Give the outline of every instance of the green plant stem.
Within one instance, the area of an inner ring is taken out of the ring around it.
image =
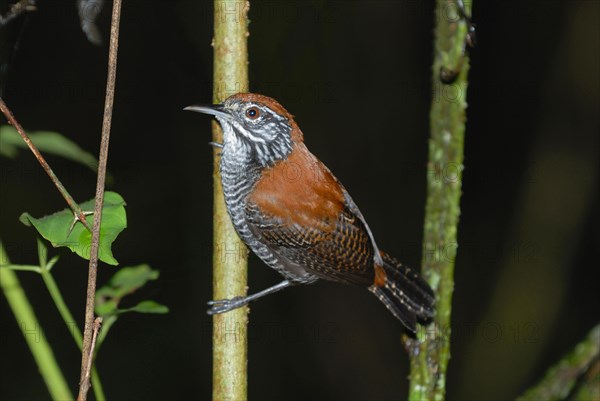
[[[600,359],[596,359],[592,366],[589,367],[588,371],[585,375],[581,381],[581,383],[571,399],[573,401],[579,401],[600,400]]]
[[[432,84],[436,95],[433,99],[430,113],[431,135],[429,144],[428,181],[428,191],[425,215],[422,272],[435,291],[437,302],[435,320],[430,326],[419,331],[416,339],[406,339],[405,343],[409,353],[411,365],[409,399],[413,401],[430,400],[440,401],[445,399],[446,372],[450,354],[450,322],[454,264],[457,248],[457,227],[459,219],[463,160],[467,79],[469,65],[468,56],[464,53],[467,22],[458,18],[456,3],[445,0],[437,0],[436,7],[435,49]],[[448,71],[456,72],[456,79],[449,84],[443,84],[441,74]]]
[[[73,400],[73,396],[70,390],[51,349],[44,335],[41,327],[29,302],[22,288],[15,272],[7,268],[0,268],[0,287],[5,296],[18,324],[37,364],[48,389],[53,400]],[[10,264],[5,249],[0,241],[0,264],[5,265]]]
[[[218,103],[235,93],[248,91],[247,17],[249,2],[245,0],[214,0],[214,83],[213,102]],[[244,307],[213,317],[213,400],[247,400],[247,339],[248,307]],[[247,287],[247,249],[237,235],[226,211],[218,166],[219,162],[219,152],[215,150],[213,179],[214,187],[213,233],[214,237],[213,250],[213,299],[222,299],[246,295]],[[217,123],[213,121],[213,142],[222,143],[222,132]]]
[[[565,356],[554,366],[549,369],[543,379],[517,399],[518,401],[559,400],[567,399],[572,392],[580,378],[588,372],[590,366],[598,364],[600,356],[600,324],[594,327],[588,334],[586,338],[575,347],[570,353]],[[595,388],[596,396],[600,396],[600,387],[598,370],[590,371],[590,381],[584,381],[580,390],[576,393],[581,395],[578,399],[585,399],[582,395],[593,393]]]
[[[72,336],[76,344],[81,351],[82,348],[82,335],[69,309],[64,301],[63,297],[50,271],[42,266],[41,275],[46,286],[64,322]],[[94,394],[97,401],[102,401],[106,399],[100,379],[96,367],[93,365],[91,378]]]

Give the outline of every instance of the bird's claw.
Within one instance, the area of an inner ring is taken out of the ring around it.
[[[217,149],[223,149],[223,144],[218,142],[211,141],[210,143],[209,141],[209,145]],[[221,157],[222,156],[222,152],[217,152],[217,156]]]
[[[229,311],[240,307],[246,304],[244,297],[238,297],[240,296],[229,299],[213,300],[207,302],[210,307],[206,314],[212,315],[224,313]]]

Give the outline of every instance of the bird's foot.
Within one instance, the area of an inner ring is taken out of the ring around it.
[[[223,144],[218,142],[211,141],[210,143],[209,141],[209,145],[217,149],[223,149]],[[222,152],[217,152],[217,156],[221,157],[222,156]]]
[[[214,300],[209,301],[208,304],[210,308],[207,312],[207,314],[212,315],[224,313],[243,306],[248,303],[247,297],[242,297],[238,296],[230,299]]]

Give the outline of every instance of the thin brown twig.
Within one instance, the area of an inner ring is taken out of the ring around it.
[[[91,354],[93,355],[95,349],[97,337],[102,323],[102,317],[97,317],[94,322],[93,330],[93,334],[91,344]],[[89,381],[90,379],[92,367],[93,358],[88,358],[87,364],[84,375],[85,375],[85,379]]]
[[[15,128],[34,155],[44,170],[50,178],[69,206],[75,215],[75,219],[79,221],[90,231],[92,230],[87,223],[84,212],[75,201],[55,174],[45,159],[31,140],[26,133],[23,128],[16,119],[2,98],[0,98],[0,109],[11,125]]]
[[[121,11],[121,0],[114,0],[111,23],[110,44],[108,62],[108,73],[100,150],[95,201],[94,220],[90,253],[86,302],[84,335],[83,340],[80,385],[78,401],[85,401],[90,387],[89,375],[85,376],[91,365],[93,357],[93,340],[95,299],[100,230],[103,204],[110,134],[116,78],[119,31],[119,26]]]

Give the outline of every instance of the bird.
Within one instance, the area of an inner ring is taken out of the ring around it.
[[[223,131],[223,143],[210,143],[220,149],[220,173],[226,208],[237,233],[244,243],[265,263],[283,276],[283,281],[262,291],[243,297],[209,301],[208,315],[224,313],[243,306],[257,299],[295,285],[312,284],[320,279],[363,287],[373,293],[412,335],[416,334],[417,322],[427,324],[434,316],[435,296],[430,286],[419,274],[379,248],[363,215],[345,188],[327,167],[309,151],[304,142],[304,136],[293,116],[275,99],[257,93],[237,93],[218,104],[189,106],[183,109],[211,115],[217,120]]]

